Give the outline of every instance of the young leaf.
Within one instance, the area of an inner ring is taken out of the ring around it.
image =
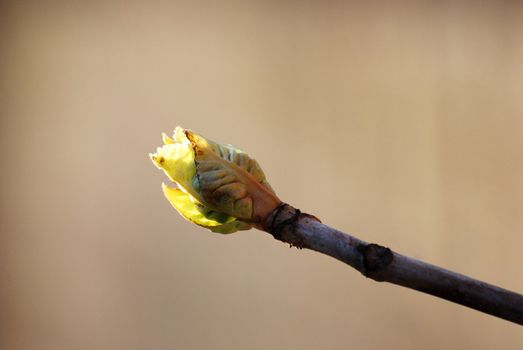
[[[189,194],[177,188],[171,188],[164,184],[162,184],[163,191],[166,197],[176,210],[186,219],[198,225],[209,229],[214,232],[222,233],[226,234],[235,232],[239,230],[247,230],[251,228],[251,226],[232,217],[222,213],[208,209],[200,203]]]
[[[193,147],[196,166],[196,171],[199,184],[199,190],[204,200],[220,211],[240,219],[248,221],[256,221],[260,215],[260,208],[267,206],[266,202],[259,201],[255,204],[255,199],[262,198],[269,201],[271,209],[278,204],[279,200],[266,180],[265,176],[258,163],[244,152],[229,145],[221,145],[206,139],[191,131],[186,130],[185,134]]]

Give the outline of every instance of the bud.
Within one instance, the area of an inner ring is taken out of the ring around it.
[[[164,145],[158,148],[156,153],[149,155],[156,166],[164,171],[171,181],[175,182],[178,188],[173,188],[163,184],[163,191],[167,199],[182,216],[189,220],[214,232],[227,233],[249,229],[254,226],[259,227],[270,214],[281,202],[274,193],[258,163],[246,153],[230,145],[219,144],[205,138],[191,131],[177,127],[172,138],[163,134]]]

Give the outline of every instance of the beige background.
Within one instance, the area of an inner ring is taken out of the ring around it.
[[[0,348],[4,350],[59,349],[522,349],[523,329],[513,324],[403,288],[372,282],[335,260],[313,252],[293,250],[256,230],[229,236],[213,235],[179,218],[161,194],[162,175],[147,157],[161,141],[160,134],[182,124],[218,141],[229,142],[247,150],[259,160],[281,198],[322,218],[326,223],[402,252],[523,293],[523,6],[511,1],[449,3],[387,2],[361,6],[343,2],[315,1],[284,1],[184,3],[158,2],[16,2],[0,4],[1,219],[0,226]]]

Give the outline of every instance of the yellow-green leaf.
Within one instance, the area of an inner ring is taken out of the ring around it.
[[[274,191],[269,184],[263,171],[256,160],[252,158],[244,151],[229,144],[221,144],[217,143],[189,130],[185,130],[185,134],[194,147],[206,151],[212,151],[221,158],[235,164],[248,173],[259,183],[266,187],[270,192],[274,193]]]
[[[264,174],[256,160],[251,158],[244,152],[229,145],[220,145],[186,129],[185,134],[191,143],[194,150],[196,169],[199,186],[199,191],[204,201],[220,211],[243,220],[253,220],[253,201],[252,194],[261,191],[268,192],[273,195],[273,190],[267,182]]]
[[[163,191],[166,197],[176,210],[186,219],[196,224],[209,229],[214,232],[223,233],[232,233],[241,230],[246,230],[251,228],[251,226],[238,220],[234,217],[207,208],[197,201],[194,197],[178,188],[171,188],[164,184],[162,184]]]
[[[176,127],[174,134],[174,139],[164,134],[162,135],[164,144],[162,147],[158,147],[156,153],[150,155],[151,159],[158,168],[163,170],[168,177],[179,186],[196,198],[201,199],[198,189],[193,186],[197,183],[196,174],[196,168],[194,152],[191,143],[186,137],[182,128]]]

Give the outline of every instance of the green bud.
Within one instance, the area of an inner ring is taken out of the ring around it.
[[[172,138],[164,134],[163,139],[164,145],[158,148],[156,153],[150,155],[155,165],[164,171],[169,178],[176,184],[178,188],[171,188],[163,183],[163,190],[166,197],[178,212],[185,218],[214,232],[227,233],[248,229],[261,223],[281,201],[277,197],[267,181],[264,174],[256,160],[250,158],[248,154],[230,145],[219,144],[205,138],[191,131],[177,127]]]

